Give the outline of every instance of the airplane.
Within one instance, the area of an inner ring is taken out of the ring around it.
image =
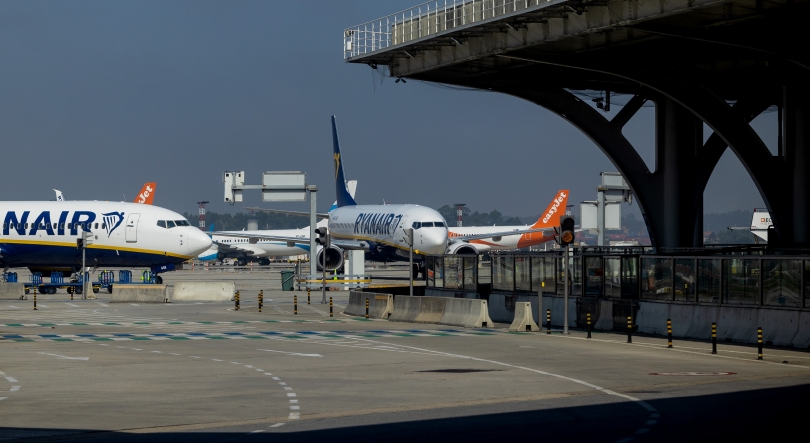
[[[156,188],[156,182],[148,182],[143,185],[141,190],[136,198],[134,202],[136,203],[152,205],[154,197],[154,192]],[[56,196],[56,201],[60,202],[65,201],[62,193],[60,190],[54,189],[53,190]]]
[[[343,259],[343,250],[362,250],[366,252],[366,257],[378,261],[409,261],[410,246],[406,236],[405,229],[413,228],[413,244],[414,260],[412,272],[415,278],[420,274],[425,275],[425,256],[444,254],[447,247],[448,237],[448,230],[446,222],[439,212],[429,207],[410,204],[358,205],[349,192],[344,173],[344,160],[341,153],[335,116],[331,116],[337,207],[327,214],[318,214],[319,217],[328,219],[328,231],[331,235],[330,247],[326,252],[326,261],[327,269]],[[491,232],[484,234],[471,234],[455,237],[460,241],[494,237],[501,235],[514,235],[547,230],[530,228],[521,231]],[[245,240],[262,238],[294,242],[303,240],[300,238],[270,235],[238,234]],[[306,212],[264,209],[265,211],[308,216]],[[320,264],[323,257],[323,248],[320,248],[316,257]]]
[[[76,247],[82,230],[92,234],[93,243],[86,248],[86,260],[90,267],[149,267],[155,274],[173,270],[175,265],[193,257],[209,248],[211,241],[207,235],[191,225],[181,214],[160,207],[127,202],[79,201],[46,202],[40,201],[2,201],[0,205],[0,216],[4,217],[0,236],[0,265],[7,270],[12,267],[28,267],[33,272],[41,271],[46,276],[53,270],[80,271],[82,263],[82,250]],[[156,282],[163,282],[158,275]]]
[[[759,245],[760,239],[767,243],[768,239],[768,230],[773,227],[773,221],[768,210],[766,209],[755,208],[753,213],[751,225],[750,227],[728,227],[729,230],[748,230],[755,235],[755,242]]]
[[[245,266],[251,258],[258,258],[258,264],[263,266],[269,264],[269,257],[281,257],[308,254],[310,247],[309,238],[310,226],[298,229],[208,232],[214,242],[211,247],[196,258],[202,261],[221,261],[227,258],[236,258],[238,266]],[[327,266],[328,271],[340,268],[343,263],[343,254],[334,253],[330,254],[334,259],[328,260],[328,264],[334,264],[331,269]],[[281,241],[263,238],[257,236],[277,236],[300,239],[295,241]],[[350,195],[354,197],[356,190],[357,180],[349,180],[347,184]],[[328,221],[322,220],[318,222],[317,227],[326,227]],[[246,239],[246,235],[255,234],[254,240]],[[330,212],[337,207],[337,201],[330,207]],[[246,208],[253,210],[261,210],[261,208]]]
[[[530,232],[521,234],[496,236],[465,241],[459,238],[465,235],[474,234],[485,234],[489,232],[520,231],[526,230],[527,226],[489,226],[467,227],[449,227],[449,242],[447,250],[447,254],[455,254],[478,255],[493,250],[513,250],[541,244],[554,240],[556,233],[553,229],[559,225],[559,218],[565,211],[569,194],[569,190],[559,190],[554,198],[540,217],[529,229],[541,230],[537,232]]]

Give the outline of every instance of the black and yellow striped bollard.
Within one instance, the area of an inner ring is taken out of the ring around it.
[[[333,300],[331,296],[329,299],[329,313],[330,317],[333,317]]]
[[[547,334],[551,334],[551,310],[549,309],[547,309],[547,314],[546,318],[547,322]]]
[[[632,332],[633,328],[632,327],[632,317],[628,315],[627,320],[627,326],[628,336],[627,343],[632,343]]]
[[[587,314],[587,338],[592,338],[591,335],[591,314],[589,311]]]
[[[713,322],[712,325],[711,337],[712,343],[712,354],[717,354],[717,328],[716,323]]]
[[[365,318],[368,319],[369,319],[369,300],[370,299],[366,298],[365,303]]]
[[[667,319],[667,324],[668,348],[673,348],[672,337],[672,323],[671,319]]]
[[[240,296],[239,291],[236,291],[234,298],[235,304],[235,311],[238,311],[240,307]]]
[[[294,314],[296,315],[298,314],[297,303],[297,295],[294,295]]]
[[[757,360],[763,360],[763,335],[762,328],[758,326],[757,330],[758,346],[758,356]]]
[[[33,310],[38,310],[37,307],[37,292],[34,288],[33,293],[33,297],[34,305]]]
[[[258,312],[262,313],[263,301],[263,290],[260,290],[258,297]]]
[[[311,304],[310,293],[311,292],[310,288],[307,288],[307,304],[309,305]]]

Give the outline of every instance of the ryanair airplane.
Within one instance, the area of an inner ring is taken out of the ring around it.
[[[331,247],[325,251],[319,250],[317,257],[320,264],[325,252],[327,268],[335,268],[336,262],[343,262],[343,250],[349,249],[366,251],[367,258],[379,261],[408,261],[410,247],[405,234],[406,229],[413,228],[414,275],[424,274],[424,256],[444,254],[448,246],[448,228],[446,222],[439,212],[431,208],[412,204],[380,205],[358,205],[347,188],[335,119],[332,115],[333,153],[337,202],[337,207],[327,214],[319,214],[319,217],[328,218],[328,229],[331,236]],[[546,230],[526,227],[530,229],[460,235],[455,237],[456,242],[503,235],[517,235]],[[230,233],[251,239],[271,239],[283,241],[300,242],[302,238],[278,236],[267,236],[248,233],[240,234]],[[309,215],[293,211],[273,210],[265,209],[265,211],[293,214]]]
[[[0,214],[3,218],[0,240],[0,263],[6,270],[11,267],[27,267],[34,271],[67,270],[79,270],[82,263],[82,251],[76,247],[83,230],[92,235],[92,244],[86,248],[86,261],[89,266],[118,267],[149,267],[156,273],[172,270],[175,265],[195,256],[211,247],[211,240],[205,233],[194,227],[180,214],[160,207],[135,203],[90,201],[26,202],[0,201]]]

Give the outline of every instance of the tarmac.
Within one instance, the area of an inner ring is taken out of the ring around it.
[[[810,405],[810,354],[804,350],[766,347],[764,361],[757,361],[757,347],[720,343],[717,356],[706,341],[679,341],[669,350],[663,337],[634,336],[630,345],[625,334],[595,333],[590,340],[582,330],[510,334],[505,323],[492,328],[468,329],[364,319],[341,314],[348,300],[348,291],[328,291],[334,302],[333,318],[318,292],[312,292],[310,305],[305,292],[282,292],[277,269],[226,272],[180,271],[164,275],[165,282],[234,279],[241,298],[238,312],[231,303],[109,304],[110,294],[99,293],[96,300],[70,300],[69,294],[37,295],[38,309],[33,311],[33,299],[0,303],[0,440],[55,441],[298,441],[500,441],[514,439],[622,442],[637,441],[699,441],[786,437],[801,430]],[[258,312],[257,291],[264,290],[264,307]],[[293,295],[298,295],[298,313],[294,314]]]

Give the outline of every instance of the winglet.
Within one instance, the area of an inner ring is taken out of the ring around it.
[[[569,194],[569,190],[559,190],[555,197],[537,221],[531,228],[538,228],[559,226],[559,220],[561,215],[565,213],[566,206]]]
[[[56,189],[52,189],[55,191],[56,199],[56,201],[64,201],[63,195],[61,191]]]
[[[335,116],[332,116],[333,152],[334,150],[333,156],[335,168],[336,194],[337,206],[340,207],[357,205],[354,199],[349,193],[345,179],[343,164],[343,159],[341,156],[338,134],[336,124]]]
[[[136,198],[134,202],[137,203],[152,205],[154,197],[154,193],[156,188],[156,182],[148,182],[143,185],[141,190]]]

